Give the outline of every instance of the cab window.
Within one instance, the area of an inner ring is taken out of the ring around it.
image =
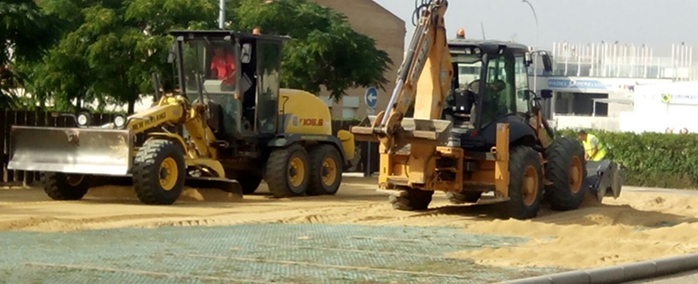
[[[528,79],[527,68],[524,55],[516,55],[515,58],[515,73],[516,95],[516,108],[517,112],[523,112],[525,113],[529,111],[528,100],[526,97],[526,92],[529,88],[528,83]]]

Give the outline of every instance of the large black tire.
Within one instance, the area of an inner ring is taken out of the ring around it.
[[[310,165],[308,155],[305,149],[296,143],[286,148],[280,149],[276,149],[272,151],[267,162],[264,178],[268,185],[270,191],[274,197],[279,198],[299,196],[306,194],[310,180]]]
[[[245,171],[238,172],[234,171],[226,171],[226,178],[234,180],[238,182],[242,188],[243,194],[246,195],[253,194],[258,188],[263,178],[256,173]]]
[[[483,192],[467,191],[463,191],[465,192],[447,192],[446,194],[446,198],[453,204],[473,203],[477,202],[480,198]]]
[[[431,202],[434,192],[432,191],[425,191],[417,189],[406,188],[407,192],[407,196],[403,196],[389,195],[389,201],[394,209],[401,210],[409,211],[414,210],[426,210]]]
[[[515,146],[510,153],[509,170],[510,179],[509,184],[509,195],[510,199],[507,205],[509,216],[513,218],[522,220],[536,217],[542,201],[544,185],[543,180],[542,166],[539,153],[530,147],[522,146]],[[529,178],[532,178],[532,185],[525,181]]]
[[[245,195],[253,194],[258,188],[262,180],[262,178],[256,175],[250,173],[246,173],[245,175],[240,176],[236,179],[240,184],[242,188],[244,196]]]
[[[343,166],[342,159],[337,149],[331,145],[324,144],[314,147],[309,151],[311,171],[310,180],[307,193],[310,195],[335,195],[339,189],[342,179]]]
[[[581,143],[573,138],[567,137],[555,139],[546,151],[547,162],[545,168],[546,178],[553,183],[545,187],[546,194],[546,198],[550,203],[552,209],[562,211],[573,210],[579,208],[584,199],[587,189],[583,184],[587,174],[584,149]]]
[[[133,168],[133,182],[135,191],[140,201],[146,204],[155,205],[166,205],[173,204],[179,197],[183,191],[186,175],[186,166],[182,149],[172,141],[160,139],[153,139],[145,142],[136,155]]]
[[[88,191],[90,186],[88,180],[88,176],[77,174],[69,174],[53,172],[46,172],[41,174],[40,178],[43,184],[44,190],[47,195],[54,200],[81,200]]]

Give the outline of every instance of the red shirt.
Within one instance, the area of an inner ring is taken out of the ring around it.
[[[218,79],[221,80],[227,76],[234,74],[236,68],[235,63],[233,58],[231,54],[226,54],[225,60],[217,56],[214,56],[211,63],[211,70],[216,70]],[[228,85],[232,85],[235,81],[234,77],[224,81],[224,84]]]

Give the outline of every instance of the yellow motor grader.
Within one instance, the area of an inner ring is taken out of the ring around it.
[[[158,96],[158,101],[152,108],[126,117],[118,115],[111,124],[99,126],[89,126],[89,114],[81,113],[76,116],[77,126],[67,128],[12,126],[8,169],[41,172],[45,191],[51,198],[59,200],[80,200],[92,185],[111,177],[130,177],[139,199],[145,204],[173,204],[186,186],[223,189],[240,195],[253,193],[264,178],[276,198],[306,195],[334,195],[340,187],[343,171],[354,157],[355,145],[353,134],[341,130],[336,137],[332,135],[331,115],[327,106],[321,99],[305,91],[280,88],[280,67],[282,56],[282,44],[289,37],[242,33],[222,30],[206,31],[171,31],[176,39],[168,61],[175,64],[180,91],[176,94]],[[215,73],[220,57],[236,71],[222,79]]]
[[[619,197],[622,183],[622,171],[619,165],[609,161],[586,163],[583,145],[571,137],[557,137],[542,114],[539,95],[528,89],[528,67],[532,61],[532,54],[527,46],[511,42],[459,38],[449,41],[446,37],[444,19],[448,4],[447,0],[430,0],[416,8],[420,17],[406,55],[398,74],[397,84],[386,110],[368,118],[351,130],[359,141],[376,141],[380,143],[379,190],[390,194],[390,201],[397,210],[427,210],[435,191],[444,191],[452,203],[506,203],[509,216],[519,219],[535,218],[545,196],[555,210],[572,210],[579,207],[587,191],[595,192],[599,200],[608,195]],[[413,117],[404,117],[411,105],[415,105]],[[543,98],[548,98],[551,92],[545,89],[541,94]],[[493,192],[494,196],[487,198],[483,193]],[[542,60],[549,63],[549,57]]]

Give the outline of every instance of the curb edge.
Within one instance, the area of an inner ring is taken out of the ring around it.
[[[500,282],[502,284],[556,284],[560,283],[571,284],[587,284],[618,283],[664,276],[698,269],[698,253],[693,254],[681,255],[652,260],[584,270],[576,270],[559,273],[545,275]]]

